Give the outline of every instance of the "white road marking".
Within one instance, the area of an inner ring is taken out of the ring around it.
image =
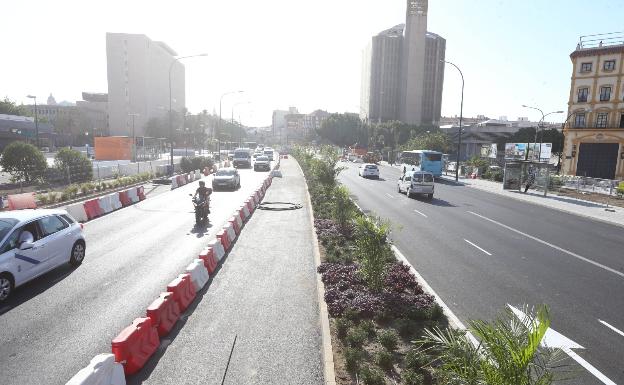
[[[428,216],[423,213],[417,210],[414,210],[414,212],[415,212],[426,218],[428,218],[426,217]]]
[[[391,198],[394,198],[394,196],[388,193],[386,193],[387,196]]]
[[[476,248],[488,255],[491,256],[492,254],[480,247],[474,243],[466,239],[464,239],[464,241]]]
[[[555,245],[541,239],[528,234],[496,221],[479,214],[469,211],[467,212],[469,213],[486,220],[490,222],[498,225],[511,231],[524,236],[535,241],[550,247],[574,257],[580,260],[588,263],[610,272],[624,278],[624,273],[597,262]]]
[[[612,330],[617,333],[621,335],[622,336],[624,336],[624,332],[616,328],[605,321],[598,319],[598,321]]]
[[[570,349],[584,349],[582,346],[550,328],[548,328],[542,340],[541,345],[552,348],[558,348],[560,349],[588,371],[604,384],[609,385],[615,385],[617,384],[603,374],[596,368],[584,359]],[[508,304],[508,307],[513,311],[517,318],[523,322],[529,327],[533,327],[534,325],[529,324],[530,320],[526,314],[520,310]]]

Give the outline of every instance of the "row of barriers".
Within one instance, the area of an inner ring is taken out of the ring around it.
[[[202,175],[201,170],[196,170],[189,173],[178,175],[171,177],[171,188],[172,190],[185,185],[194,181],[201,179]],[[209,171],[207,169],[203,171],[205,176],[209,175]]]
[[[160,345],[160,339],[168,335],[186,310],[193,303],[197,294],[217,272],[219,266],[232,248],[234,243],[272,183],[273,176],[269,175],[258,189],[236,210],[216,236],[190,263],[183,272],[168,284],[165,290],[148,306],[144,317],[137,318],[111,341],[112,354],[100,354],[93,358],[87,367],[80,370],[66,385],[126,385],[126,377],[140,371]]]
[[[146,199],[144,186],[139,186],[125,190],[105,195],[89,200],[69,205],[66,208],[67,212],[79,222],[83,223],[122,208]]]

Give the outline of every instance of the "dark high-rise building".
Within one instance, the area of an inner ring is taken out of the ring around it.
[[[407,0],[406,24],[401,24],[384,31],[373,37],[363,52],[361,106],[360,117],[372,121],[400,120],[405,123],[416,125],[438,125],[440,118],[444,65],[440,60],[444,60],[445,46],[445,39],[435,34],[427,32],[427,0]]]

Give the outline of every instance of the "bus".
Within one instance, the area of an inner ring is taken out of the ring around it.
[[[245,142],[244,145],[245,148],[249,148],[250,149],[255,150],[258,146],[256,142]]]
[[[400,153],[399,152],[398,163],[402,163],[408,170],[421,171],[427,171],[432,173],[435,177],[439,177],[442,175],[443,167],[443,153],[437,151],[427,150],[413,150],[411,151],[404,151]]]

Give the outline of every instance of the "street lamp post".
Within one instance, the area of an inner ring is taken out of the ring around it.
[[[461,102],[460,107],[459,133],[457,149],[457,155],[455,175],[455,180],[458,181],[459,169],[460,155],[462,130],[463,116],[463,111],[464,89],[464,79],[463,74],[459,67],[451,62],[443,60],[440,61],[453,65],[459,72],[462,80]]]
[[[37,100],[36,96],[31,95],[27,95],[28,98],[34,99],[35,113],[35,118],[36,138],[36,145],[38,149],[40,146],[39,138],[38,119],[38,113]]]
[[[173,137],[172,109],[172,96],[171,75],[174,64],[179,61],[183,59],[196,57],[200,57],[209,56],[205,53],[201,53],[203,54],[192,55],[174,58],[171,63],[169,69],[168,82],[169,80],[169,120],[170,142],[171,149],[170,152],[170,159],[171,173],[173,174],[174,167],[174,163],[173,156],[174,158]]]
[[[538,162],[541,162],[541,152],[543,136],[543,125],[545,117],[549,115],[558,113],[562,113],[565,111],[555,111],[544,114],[542,110],[536,107],[526,105],[522,105],[522,107],[536,110],[540,112],[542,116],[538,124],[538,127],[540,131],[540,138],[538,154]],[[537,141],[537,128],[536,130],[534,139],[534,143],[538,142]]]
[[[234,110],[236,106],[245,104],[249,104],[252,103],[248,101],[246,102],[239,102],[232,105],[231,114],[231,123],[233,127],[234,125]],[[242,125],[240,122],[240,112],[239,115],[239,122],[240,128],[242,131]],[[240,138],[242,141],[242,134],[241,132]],[[240,142],[240,140],[238,141]],[[240,143],[238,144],[240,145]]]
[[[219,120],[218,129],[216,135],[216,137],[218,145],[218,150],[219,161],[221,158],[221,142],[219,138],[220,132],[221,134],[222,124],[222,101],[224,97],[231,94],[241,93],[245,92],[241,90],[238,91],[233,91],[227,92],[221,95],[219,105]]]
[[[137,117],[141,115],[137,113],[131,113],[127,115],[132,117],[132,141],[133,139],[132,146],[132,162],[136,162],[137,158],[136,152],[136,147],[135,126],[135,117]]]

